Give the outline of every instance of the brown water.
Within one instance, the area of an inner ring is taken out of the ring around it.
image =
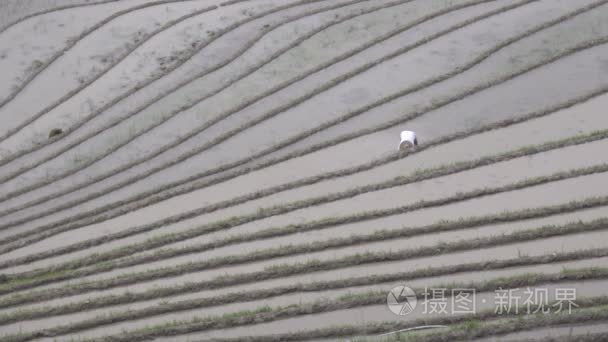
[[[422,305],[417,305],[415,311],[403,318],[397,317],[389,311],[386,305],[379,305],[338,311],[333,312],[287,319],[270,323],[265,323],[252,326],[231,328],[230,330],[216,330],[207,332],[182,335],[187,339],[198,339],[218,337],[235,337],[267,334],[272,331],[272,333],[281,333],[291,331],[300,331],[344,324],[348,325],[387,321],[394,321],[398,319],[413,320],[418,318],[438,316],[434,314],[424,314],[424,309]],[[549,284],[532,287],[530,289],[548,289],[550,301],[554,298],[551,294],[558,288],[577,288],[577,296],[596,296],[604,294],[605,288],[608,284],[606,280],[561,283],[557,285]],[[477,311],[495,309],[495,292],[490,292],[476,294]],[[171,339],[157,339],[161,341],[168,341]]]
[[[307,162],[309,166],[308,168],[296,167],[294,169],[293,165],[290,166],[292,170],[310,170],[310,165],[317,165],[317,169],[319,169],[318,164],[310,164],[310,162]],[[327,164],[330,160],[328,159],[324,159],[323,166],[324,169],[325,168],[329,165]],[[344,154],[340,153],[336,154],[334,152],[332,159],[333,159],[337,158],[334,156],[338,155],[342,156]],[[273,171],[271,177],[276,179],[276,176]],[[340,163],[341,167],[349,163]],[[258,182],[252,182],[249,184],[261,184]],[[285,174],[293,174],[293,172],[289,172]],[[359,150],[355,148],[353,151]],[[245,188],[240,188],[238,189],[242,190]],[[383,145],[388,147],[388,144]],[[78,234],[73,234],[74,237]],[[357,146],[355,145],[348,145],[351,146]],[[305,165],[301,165],[299,166],[303,166]],[[431,137],[431,135],[428,136]],[[118,226],[121,227],[123,226]]]
[[[497,209],[504,210],[520,210],[537,206],[541,199],[545,201],[544,205],[553,205],[565,203],[574,200],[581,200],[589,197],[606,195],[605,190],[596,186],[597,182],[606,182],[608,174],[600,174],[566,180],[512,192],[494,195],[441,207],[429,209],[367,221],[360,222],[341,226],[345,229],[352,227],[367,227],[368,232],[382,229],[407,225],[423,225],[432,223],[442,219],[457,219],[461,217],[486,215],[495,213]],[[408,239],[398,239],[400,240],[385,241],[367,245],[354,246],[337,250],[331,250],[287,257],[266,261],[182,275],[166,279],[162,279],[133,286],[139,289],[150,288],[154,286],[168,286],[185,282],[207,279],[211,276],[218,275],[228,272],[236,272],[240,270],[255,271],[280,263],[303,262],[317,257],[322,260],[372,250],[386,250],[403,248],[403,241]],[[141,271],[154,268],[175,266],[177,264],[170,259],[131,268]],[[125,270],[116,270],[102,275],[95,275],[83,278],[91,280],[110,277],[130,273]],[[206,253],[200,255],[181,257],[182,261],[187,261],[207,260]],[[70,281],[53,284],[45,287],[56,287],[65,285]],[[548,194],[551,194],[551,200],[546,200]],[[114,288],[113,292],[121,290]],[[291,242],[297,243],[296,239]],[[416,240],[424,239],[421,237]]]
[[[372,182],[376,182],[412,172],[419,168],[431,167],[460,160],[468,160],[485,155],[490,155],[502,150],[509,150],[528,145],[561,138],[582,132],[587,132],[604,127],[608,128],[608,119],[601,110],[602,106],[608,105],[608,95],[586,103],[538,120],[501,130],[486,133],[432,149],[403,160],[367,172],[285,192],[201,217],[168,226],[155,232],[136,236],[114,243],[92,248],[88,251],[79,252],[55,258],[50,258],[12,269],[10,271],[21,271],[67,260],[71,258],[107,250],[129,243],[138,242],[164,232],[175,232],[223,217],[254,211],[258,208],[319,195],[325,194],[329,188],[337,192]],[[155,208],[160,212],[165,212],[159,208],[160,204],[144,210],[96,225],[70,233],[88,239],[87,232],[91,229],[109,233],[114,229],[126,227],[127,221],[120,221],[132,217],[131,225],[151,212]],[[60,246],[67,242],[60,238],[66,234],[62,234],[32,246],[32,248],[43,248],[48,244]],[[570,161],[586,163],[593,160],[582,154],[575,157]],[[185,195],[183,205],[197,203],[195,197]],[[27,255],[30,248],[9,253],[10,256]],[[216,190],[216,194],[224,194],[225,184],[205,191]],[[527,166],[521,171],[533,171],[533,167],[542,167],[542,162]],[[537,157],[530,157],[526,160],[544,160]],[[489,180],[493,173],[483,175]],[[443,185],[440,180],[436,180],[438,187]],[[175,201],[173,207],[180,207]],[[569,127],[565,133],[563,127]],[[234,180],[238,183],[238,178]]]
[[[479,339],[475,339],[474,341],[483,342],[489,342],[512,341],[531,339],[538,339],[551,337],[556,338],[567,336],[574,337],[589,334],[600,333],[604,333],[608,332],[608,321],[603,321],[601,322],[592,322],[584,324],[570,324],[566,326],[553,326],[551,327],[513,333],[497,337],[491,337]]]
[[[252,301],[199,309],[184,311],[137,320],[113,324],[110,326],[100,327],[83,332],[78,336],[95,337],[109,334],[118,333],[124,329],[130,330],[174,320],[187,320],[191,317],[197,317],[214,316],[244,310],[253,310],[265,305],[277,307],[293,304],[313,302],[325,298],[333,298],[352,293],[363,293],[369,291],[388,291],[395,286],[406,285],[412,288],[420,288],[431,287],[454,282],[459,283],[477,282],[500,277],[508,277],[528,272],[547,274],[559,272],[564,268],[598,267],[607,262],[608,258],[601,258],[588,260],[545,265],[540,265],[492,271],[482,271],[471,274],[460,274],[409,281],[405,284],[400,281],[335,290],[287,295]],[[90,317],[95,317],[90,311],[84,314],[55,317],[48,319],[16,324],[10,327],[14,329],[37,330],[63,324],[68,321],[78,321]],[[117,310],[106,310],[105,313],[122,312]]]

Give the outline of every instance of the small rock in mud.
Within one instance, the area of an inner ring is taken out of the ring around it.
[[[52,138],[59,135],[63,134],[63,130],[59,128],[53,128],[49,133],[49,138]]]

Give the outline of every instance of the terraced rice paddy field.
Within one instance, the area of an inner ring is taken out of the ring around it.
[[[391,340],[436,341],[477,340],[600,341],[608,337],[608,0],[96,0],[1,0],[0,11],[0,341],[366,341]],[[418,300],[414,312],[396,315],[386,305],[390,289],[401,285],[413,288]],[[429,304],[452,301],[453,288],[475,293],[474,312],[427,312]],[[543,300],[500,313],[497,296],[509,289],[519,294],[547,292]],[[397,151],[400,131],[415,130],[421,145],[414,149]],[[576,295],[572,310],[557,310],[567,289]],[[444,325],[448,328],[379,335],[429,325]],[[429,289],[444,289],[448,295],[431,294]]]

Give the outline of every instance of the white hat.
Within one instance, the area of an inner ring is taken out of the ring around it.
[[[417,140],[416,134],[412,131],[402,131],[400,135],[401,140],[398,149],[400,150],[404,150],[418,145]]]

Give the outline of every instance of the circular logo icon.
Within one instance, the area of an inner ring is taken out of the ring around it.
[[[397,286],[390,291],[387,296],[387,303],[388,307],[391,311],[397,315],[403,316],[409,314],[414,310],[416,306],[417,300],[416,296],[414,292],[411,288],[404,286]]]

